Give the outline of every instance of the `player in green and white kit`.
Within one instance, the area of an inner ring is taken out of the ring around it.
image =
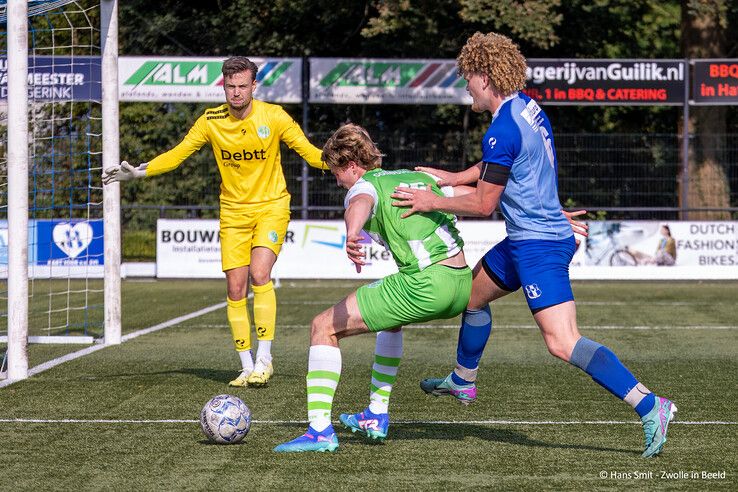
[[[362,287],[332,307],[316,316],[312,322],[307,381],[308,416],[310,425],[306,434],[274,448],[276,452],[334,451],[339,444],[331,423],[331,407],[341,370],[341,354],[338,343],[341,338],[368,332],[378,332],[372,378],[369,408],[356,414],[341,414],[340,421],[354,432],[358,431],[374,439],[385,439],[389,427],[388,403],[402,353],[402,326],[407,324],[454,317],[465,309],[471,292],[472,274],[466,263],[462,249],[463,243],[455,226],[455,216],[442,212],[421,213],[402,220],[403,209],[393,207],[391,196],[397,186],[427,189],[441,195],[451,196],[474,191],[469,186],[439,188],[434,177],[425,173],[407,170],[381,170],[381,154],[364,128],[350,123],[338,129],[324,145],[323,158],[336,178],[338,185],[349,190],[345,199],[346,251],[359,273],[364,262],[362,229],[391,252],[400,272]]]

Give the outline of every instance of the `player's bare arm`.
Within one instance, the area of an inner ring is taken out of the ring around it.
[[[440,211],[466,216],[487,217],[494,211],[498,204],[505,187],[483,181],[479,181],[475,192],[460,196],[448,197],[442,197],[435,194],[428,189],[423,190],[400,187],[396,188],[392,198],[397,199],[392,205],[400,207],[409,207],[409,210],[402,215],[403,219],[417,212]]]
[[[361,244],[361,231],[368,218],[369,218],[374,204],[374,199],[369,195],[365,194],[361,194],[354,197],[350,200],[349,205],[344,214],[347,232],[346,241],[346,251],[349,258],[355,265],[357,272],[360,272],[362,267],[365,263],[363,250]]]
[[[438,186],[453,186],[470,184],[475,183],[479,180],[482,162],[480,162],[475,165],[461,172],[452,172],[430,167],[419,166],[414,168],[416,171],[425,172],[441,179],[437,182]]]

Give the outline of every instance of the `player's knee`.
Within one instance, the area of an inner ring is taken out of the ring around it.
[[[245,297],[245,285],[229,285],[227,291],[228,298],[233,301],[239,301]]]
[[[557,339],[547,340],[546,342],[549,353],[555,357],[565,361],[568,361],[571,353],[571,349],[568,345]]]
[[[228,298],[234,301],[238,301],[242,299],[246,296],[246,280],[245,275],[243,279],[236,276],[231,276],[227,278],[227,292]]]
[[[330,321],[328,317],[325,312],[323,312],[315,316],[312,321],[311,326],[311,341],[320,340],[328,336],[330,325]]]
[[[268,269],[260,269],[252,267],[251,273],[252,285],[263,285],[268,283],[271,279],[271,271]]]

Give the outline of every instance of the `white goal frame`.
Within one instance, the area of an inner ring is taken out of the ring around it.
[[[28,217],[29,213],[28,200],[29,139],[28,128],[28,3],[24,0],[7,0],[8,51],[8,303],[8,323],[7,378],[10,382],[25,379],[29,376],[28,349]],[[118,79],[118,0],[100,0],[102,68],[102,87],[103,169],[119,164]],[[121,344],[121,286],[120,273],[121,251],[120,216],[120,184],[103,187],[104,249],[104,344],[109,345]],[[71,1],[51,2],[55,8]]]

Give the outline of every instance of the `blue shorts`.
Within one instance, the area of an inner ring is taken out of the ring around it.
[[[533,312],[574,299],[569,277],[569,265],[575,251],[575,240],[573,236],[562,240],[528,240],[512,241],[507,237],[486,253],[482,260],[482,265],[488,275],[500,288],[512,292],[523,286],[526,299],[530,308]]]

